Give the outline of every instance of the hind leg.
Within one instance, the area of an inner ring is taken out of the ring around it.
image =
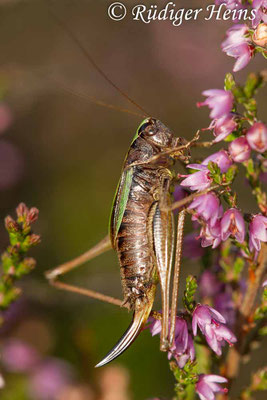
[[[98,292],[65,283],[58,280],[59,277],[76,268],[99,255],[104,253],[112,248],[111,243],[109,236],[107,236],[86,252],[74,259],[62,264],[55,268],[51,270],[47,271],[45,275],[51,285],[59,289],[76,293],[80,294],[112,304],[122,306],[123,301],[103,294]]]

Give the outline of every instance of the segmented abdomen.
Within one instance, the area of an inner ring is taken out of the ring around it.
[[[143,170],[134,174],[126,207],[118,234],[116,240],[117,251],[121,268],[121,276],[125,302],[129,302],[131,307],[134,307],[137,299],[145,300],[147,289],[151,286],[152,282],[153,269],[154,265],[152,248],[149,239],[148,225],[147,223],[149,210],[154,201],[153,194],[153,190],[158,183],[157,170],[147,172]]]

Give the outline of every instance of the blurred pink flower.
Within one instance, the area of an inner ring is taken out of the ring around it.
[[[249,243],[250,251],[257,250],[255,251],[260,251],[261,247],[261,242],[267,242],[267,218],[264,216],[260,214],[254,216],[250,224],[249,229]]]
[[[56,400],[61,391],[69,385],[72,381],[72,370],[70,365],[58,359],[51,358],[46,360],[40,364],[35,369],[31,375],[29,384],[31,397],[35,400]]]
[[[252,21],[252,25],[254,29],[262,20],[265,23],[267,23],[267,0],[253,0],[252,6],[256,11],[256,16]]]
[[[242,4],[242,0],[215,0],[215,4],[219,5],[221,4],[225,4],[225,6],[229,9],[240,9],[245,7]]]
[[[223,392],[221,393],[226,393],[229,391],[225,388],[223,388],[218,385],[218,383],[226,383],[227,379],[221,376],[215,375],[207,375],[201,374],[197,383],[196,384],[196,391],[201,400],[215,400],[215,396],[214,393]]]
[[[1,140],[0,143],[0,190],[6,190],[12,188],[20,179],[23,173],[24,161],[21,153],[18,148],[9,142],[5,140]]]
[[[12,116],[10,108],[4,103],[2,102],[0,102],[0,134],[4,132],[10,125],[12,121]]]
[[[196,259],[203,256],[204,255],[204,251],[200,245],[199,241],[197,239],[197,234],[193,232],[186,235],[185,235],[183,243],[183,256],[188,258],[191,259]]]
[[[240,70],[246,66],[249,62],[253,54],[253,46],[249,43],[249,39],[244,36],[248,33],[248,27],[244,24],[235,24],[234,26],[228,29],[226,33],[227,37],[225,41],[221,45],[222,49],[227,55],[232,57],[237,58],[237,60],[233,68],[233,71],[236,72]]]
[[[246,138],[251,148],[261,153],[265,152],[267,148],[267,129],[266,125],[261,122],[256,122],[248,131],[246,135]]]
[[[0,374],[0,389],[4,388],[5,384],[4,378],[3,377],[1,373]]]
[[[221,223],[221,237],[223,241],[227,240],[229,236],[231,236],[236,239],[239,243],[243,242],[245,238],[245,223],[242,214],[235,208],[231,208],[225,212],[222,218]]]
[[[222,286],[222,283],[218,281],[218,280],[215,274],[209,270],[204,270],[202,274],[200,275],[198,287],[199,287],[200,294],[202,298],[215,296],[220,290]]]
[[[175,202],[177,202],[181,200],[187,196],[187,192],[179,185],[176,185],[174,190],[173,197]],[[179,212],[179,209],[175,209],[174,212],[175,214]]]
[[[228,149],[233,161],[238,162],[243,162],[248,160],[250,156],[251,150],[249,145],[245,136],[242,136],[234,140],[229,144],[229,148]]]
[[[17,372],[27,372],[31,370],[36,366],[39,361],[39,357],[36,350],[32,347],[22,341],[15,339],[11,339],[3,344],[1,353],[2,357],[2,361],[5,367],[8,371]]]
[[[235,311],[235,305],[232,296],[230,285],[229,285],[224,288],[225,292],[219,291],[217,292],[214,300],[214,305],[216,309],[225,319],[227,324],[231,327],[234,325],[236,312]],[[229,290],[225,290],[228,289],[229,287]]]
[[[203,95],[208,97],[207,98],[204,102],[197,103],[198,107],[207,105],[211,110],[210,117],[211,118],[213,119],[222,117],[228,115],[233,107],[233,103],[234,99],[232,92],[220,89],[209,89],[211,90],[206,90],[202,92]]]

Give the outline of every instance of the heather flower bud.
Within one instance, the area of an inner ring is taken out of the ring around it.
[[[261,153],[265,152],[267,148],[267,127],[261,122],[257,122],[249,129],[246,135],[246,138],[251,148]]]
[[[16,211],[18,218],[23,217],[27,215],[29,210],[28,209],[26,205],[22,202],[23,203],[20,203],[16,209]]]
[[[14,219],[10,216],[7,216],[5,219],[5,226],[8,232],[13,233],[18,232],[19,230],[19,226],[17,222],[13,220]]]
[[[32,234],[29,237],[29,244],[32,245],[36,245],[36,244],[40,243],[41,239],[40,240],[40,235]]]
[[[266,23],[262,23],[258,25],[253,35],[252,39],[255,44],[262,47],[267,47],[267,25]]]
[[[238,162],[243,162],[248,160],[249,159],[251,150],[247,141],[245,137],[241,136],[230,143],[228,149],[233,161]]]
[[[38,219],[39,211],[37,208],[34,207],[30,209],[27,215],[26,220],[27,224],[31,224],[37,220]]]
[[[34,258],[30,257],[26,258],[25,258],[23,262],[25,265],[29,270],[33,269],[36,265],[36,260]]]

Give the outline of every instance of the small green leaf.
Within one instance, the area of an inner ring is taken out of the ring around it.
[[[231,73],[227,73],[225,77],[224,84],[224,89],[227,90],[233,90],[231,89],[236,86],[235,81],[233,75]]]
[[[239,131],[235,131],[233,132],[224,139],[225,142],[230,142],[234,140],[240,136],[240,132]]]
[[[244,259],[240,257],[237,257],[234,263],[234,267],[233,268],[235,279],[238,280],[240,276],[241,272],[242,273],[245,263]]]
[[[229,168],[227,172],[224,174],[225,180],[225,182],[231,184],[234,179],[236,175],[237,171],[237,169],[236,165],[233,165],[233,166]]]
[[[184,293],[183,302],[184,305],[187,311],[190,313],[194,310],[196,304],[194,298],[195,293],[197,289],[197,281],[195,277],[191,275],[189,275],[186,279],[186,288]]]
[[[262,82],[263,79],[261,75],[256,75],[255,73],[251,73],[249,74],[244,87],[244,92],[247,98],[250,98],[254,96],[256,92],[257,89],[261,86]]]

